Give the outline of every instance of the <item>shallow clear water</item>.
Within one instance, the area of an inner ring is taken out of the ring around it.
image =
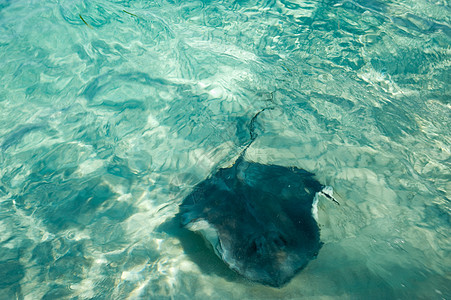
[[[299,299],[400,298],[445,299],[451,297],[451,242],[450,238],[451,50],[450,6],[447,0],[298,1],[144,1],[2,0],[0,4],[0,299],[125,299]],[[201,181],[221,167],[231,166],[250,138],[248,124],[256,113],[266,107],[275,107],[260,114],[256,127],[259,135],[247,152],[246,160],[303,168],[314,173],[321,183],[333,186],[341,205],[323,200],[318,204],[323,246],[317,258],[280,290],[247,281],[229,270],[197,236],[184,233],[171,221],[184,197]]]

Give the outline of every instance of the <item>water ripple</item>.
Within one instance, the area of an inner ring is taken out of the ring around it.
[[[448,274],[450,191],[450,46],[451,38],[449,6],[445,1],[348,1],[255,0],[241,1],[83,1],[55,0],[44,2],[19,0],[0,3],[0,197],[0,298],[112,298],[241,299],[296,299],[300,297],[409,298],[446,299],[450,294]],[[245,154],[248,161],[299,167],[315,173],[320,182],[333,186],[341,203],[340,208],[324,201],[319,207],[323,248],[316,259],[286,287],[275,289],[246,282],[227,269],[197,237],[183,232],[169,220],[178,212],[178,205],[194,186],[221,167],[229,167],[250,140],[249,122],[256,113],[267,107],[254,124],[258,137]]]

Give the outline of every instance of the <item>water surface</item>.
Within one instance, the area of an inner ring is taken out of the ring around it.
[[[451,102],[450,87],[451,30],[449,2],[444,0],[300,1],[207,1],[0,0],[0,298],[5,299],[311,299],[401,298],[446,299],[451,297],[450,189]],[[341,206],[321,200],[319,210],[323,246],[317,258],[280,290],[247,281],[228,269],[197,236],[184,233],[169,222],[193,187],[220,168],[230,166],[249,141],[249,122],[255,114],[266,107],[275,107],[260,114],[256,126],[258,137],[245,154],[248,161],[298,167],[315,174],[320,183],[333,186]]]

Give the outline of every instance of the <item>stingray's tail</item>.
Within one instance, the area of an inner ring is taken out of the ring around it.
[[[244,157],[246,151],[254,141],[257,137],[258,135],[255,131],[255,123],[259,115],[266,110],[271,110],[275,108],[273,107],[266,107],[268,108],[264,108],[255,114],[251,120],[249,124],[250,141],[248,143],[245,147],[240,155],[240,158]]]

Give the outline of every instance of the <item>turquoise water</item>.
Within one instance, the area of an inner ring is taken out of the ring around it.
[[[0,0],[0,299],[446,299],[451,298],[450,180],[451,110],[451,11],[448,0],[293,1],[146,1]],[[256,127],[259,136],[246,152],[246,160],[302,168],[313,173],[322,184],[332,185],[341,206],[322,200],[319,204],[319,220],[323,246],[317,258],[280,290],[247,281],[226,268],[197,236],[182,236],[175,226],[164,226],[178,211],[178,206],[194,186],[221,167],[229,167],[250,140],[248,124],[257,111],[274,106],[260,114]]]

